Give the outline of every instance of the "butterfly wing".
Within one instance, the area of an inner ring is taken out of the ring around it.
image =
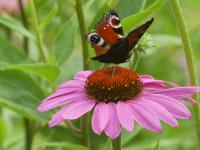
[[[103,17],[100,22],[97,23],[96,28],[96,32],[104,39],[107,44],[111,46],[119,39],[123,37],[123,31],[121,26],[120,19],[116,12],[112,10],[110,11],[106,14]]]
[[[131,54],[129,53],[124,53],[124,50],[129,48],[129,44],[127,39],[126,38],[122,38],[118,40],[117,40],[105,54],[96,56],[96,57],[91,58],[92,60],[96,60],[103,63],[113,63],[117,64],[126,62],[127,59],[130,58]]]
[[[100,55],[105,54],[116,41],[122,37],[123,37],[123,32],[118,14],[113,10],[111,10],[106,14],[102,17],[102,18],[96,25],[96,31],[92,32],[87,34],[86,37],[87,40],[94,49],[97,56]]]
[[[148,29],[152,23],[154,19],[153,17],[152,19],[148,21],[142,25],[135,29],[129,33],[128,34],[126,37],[126,40],[127,38],[129,44],[129,48],[126,50],[128,51],[132,50],[134,47],[136,45],[143,35]]]
[[[99,62],[108,63],[113,63],[117,64],[126,62],[131,56],[131,54],[130,52],[134,47],[140,39],[144,33],[145,33],[152,23],[154,19],[153,17],[152,19],[148,21],[142,25],[132,31],[124,38],[118,39],[105,54],[97,56],[92,58],[94,60],[98,60]]]

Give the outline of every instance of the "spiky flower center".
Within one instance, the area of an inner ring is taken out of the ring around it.
[[[95,99],[98,101],[102,101],[107,103],[110,102],[117,102],[121,100],[130,100],[141,92],[143,85],[140,79],[137,74],[133,71],[125,68],[119,67],[109,67],[93,72],[87,79],[85,88],[87,93],[90,97],[91,98]]]

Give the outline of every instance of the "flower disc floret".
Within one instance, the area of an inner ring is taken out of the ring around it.
[[[111,102],[115,102],[115,103],[121,100],[127,100],[131,99],[139,94],[142,90],[143,85],[140,79],[137,74],[133,71],[125,68],[119,67],[109,67],[97,71],[92,73],[87,79],[85,88],[88,95],[92,98],[96,99],[96,100],[108,103]]]

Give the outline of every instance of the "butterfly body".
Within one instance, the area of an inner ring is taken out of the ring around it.
[[[149,27],[153,21],[153,17],[150,21],[148,21],[144,24],[133,30],[126,36],[123,35],[123,29],[122,29],[119,17],[115,11],[109,11],[101,20],[96,26],[96,31],[88,33],[87,35],[87,39],[88,41],[95,50],[95,52],[97,56],[90,59],[95,60],[104,63],[112,63],[117,64],[126,62],[131,56],[132,55],[131,51],[137,43],[139,40]]]

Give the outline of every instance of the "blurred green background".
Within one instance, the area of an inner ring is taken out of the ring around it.
[[[36,7],[39,20],[44,26],[40,31],[45,49],[51,53],[47,63],[39,63],[39,51],[33,39],[35,38],[34,33],[33,15],[29,4],[25,7],[25,11],[29,24],[29,28],[24,32],[20,14],[9,14],[1,13],[0,16],[0,149],[11,150],[22,150],[25,146],[25,123],[28,118],[31,131],[34,135],[32,147],[33,150],[87,150],[80,145],[80,135],[73,134],[71,130],[62,125],[51,129],[47,128],[47,121],[51,118],[52,112],[40,114],[35,111],[37,106],[43,98],[53,91],[50,85],[54,87],[58,84],[72,78],[73,74],[83,69],[81,41],[75,9],[75,1],[71,0],[36,0]],[[142,48],[145,52],[140,52],[141,58],[137,67],[138,74],[148,74],[153,76],[157,79],[161,79],[173,82],[182,85],[188,85],[187,67],[181,41],[172,12],[167,1],[162,6],[158,6],[152,13],[146,16],[134,24],[133,28],[147,20],[150,16],[156,18],[150,29],[138,45],[138,49]],[[176,129],[162,123],[163,128],[163,132],[159,134],[152,133],[137,126],[134,132],[130,133],[123,131],[122,140],[123,150],[148,150],[153,149],[159,138],[161,150],[196,150],[196,146],[194,126],[194,122],[192,118],[191,120],[179,120],[179,127]],[[94,30],[94,25],[101,17],[105,13],[110,9],[116,10],[122,19],[131,15],[138,13],[141,9],[143,1],[133,0],[83,0],[84,6],[84,13],[88,32]],[[200,27],[199,10],[200,0],[182,0],[181,2],[193,47],[198,77],[200,77],[200,44],[199,40],[200,34]],[[90,131],[92,149],[98,149],[100,150],[109,149],[111,143],[104,135],[100,136],[95,135]],[[23,48],[23,36],[29,37],[29,51],[27,56]],[[91,61],[90,66],[92,70],[97,69],[101,64]],[[146,8],[152,6],[157,0],[147,0]],[[44,23],[45,17],[50,13],[52,13],[48,21]],[[93,50],[89,48],[90,56],[94,56]],[[79,126],[79,121],[75,121],[75,125]],[[122,64],[127,67],[130,64]]]

